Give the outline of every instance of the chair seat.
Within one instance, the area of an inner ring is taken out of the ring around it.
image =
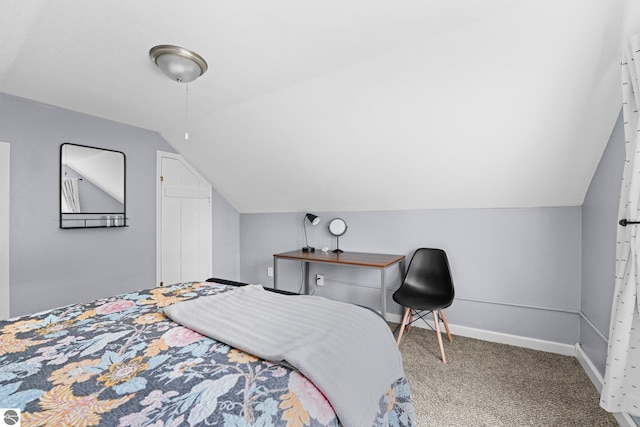
[[[405,307],[410,307],[416,310],[438,310],[446,308],[452,304],[453,298],[449,293],[445,294],[431,294],[427,300],[425,298],[423,289],[405,285],[399,288],[393,295],[394,301]]]

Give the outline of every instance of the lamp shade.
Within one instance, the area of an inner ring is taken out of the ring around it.
[[[164,74],[173,80],[184,83],[188,83],[194,80],[206,72],[208,68],[206,61],[199,55],[187,49],[176,46],[168,45],[159,45],[151,49],[149,53],[151,58]]]
[[[312,225],[316,225],[320,222],[320,218],[316,215],[309,213],[307,213],[305,217]]]

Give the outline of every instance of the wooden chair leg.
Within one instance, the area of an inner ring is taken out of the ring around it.
[[[415,313],[416,313],[414,309],[410,309],[410,313],[406,329],[407,332],[410,332],[412,328],[413,318]]]
[[[439,312],[446,330],[449,342],[452,342],[452,339],[446,318],[444,312],[444,310],[440,310]]]
[[[440,349],[441,357],[443,362],[446,363],[446,359],[444,350],[443,343],[440,331],[438,316],[436,309],[435,311],[434,309],[433,313],[435,328]]]
[[[404,330],[407,319],[409,314],[411,310],[410,308],[405,308],[405,310],[404,314],[400,328],[400,330],[396,341],[398,346],[399,346]]]

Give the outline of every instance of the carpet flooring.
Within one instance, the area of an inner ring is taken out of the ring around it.
[[[599,394],[575,357],[561,355],[490,342],[454,335],[452,344],[443,335],[447,364],[441,362],[435,333],[429,329],[412,328],[411,332],[404,335],[400,348],[405,369],[414,400],[418,426],[619,426],[614,417],[599,407]]]

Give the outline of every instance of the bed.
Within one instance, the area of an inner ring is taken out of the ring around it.
[[[22,426],[87,426],[94,425],[117,426],[178,426],[185,425],[250,426],[334,426],[345,425],[325,395],[301,371],[285,361],[278,362],[262,359],[170,320],[164,313],[166,307],[238,292],[240,283],[212,279],[208,282],[179,284],[129,293],[81,304],[76,304],[0,322],[0,408],[14,408],[20,411]],[[415,426],[415,414],[406,377],[400,376],[378,398],[376,416],[365,425],[386,426]]]

